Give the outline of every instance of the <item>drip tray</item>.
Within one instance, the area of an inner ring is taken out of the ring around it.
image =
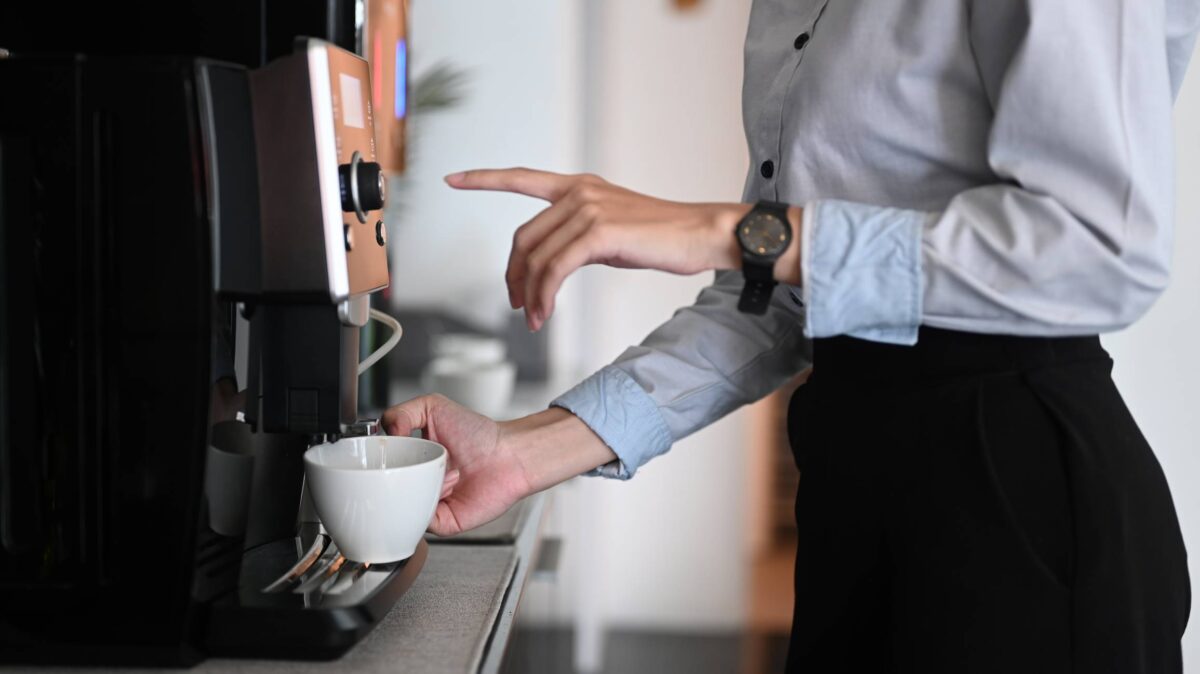
[[[269,542],[244,553],[238,592],[213,602],[209,615],[206,647],[210,656],[283,658],[288,659],[332,659],[338,657],[368,633],[412,584],[428,555],[428,545],[422,540],[410,559],[386,564],[365,564],[346,560],[328,537],[311,527],[298,537]]]

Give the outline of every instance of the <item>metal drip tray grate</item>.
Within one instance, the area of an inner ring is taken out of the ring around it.
[[[252,597],[259,595],[274,598],[265,600],[273,604],[286,595],[302,595],[309,604],[343,605],[342,601],[333,602],[333,598],[345,598],[353,603],[354,599],[367,596],[405,562],[372,565],[349,560],[343,556],[327,534],[320,533],[301,534],[293,539],[270,542],[247,552],[242,561],[240,592],[243,603],[261,603]]]
[[[343,593],[364,576],[370,565],[366,563],[354,562],[346,559],[327,535],[317,534],[307,546],[300,535],[295,540],[295,549],[298,559],[288,571],[261,590],[267,593],[290,592],[301,594],[337,595]]]
[[[207,645],[211,655],[321,659],[337,657],[370,630],[413,583],[428,554],[428,546],[422,540],[413,556],[403,561],[384,564],[365,564],[347,560],[328,536],[309,526],[297,537],[271,541],[247,551],[242,559],[238,591],[214,602],[209,617]]]

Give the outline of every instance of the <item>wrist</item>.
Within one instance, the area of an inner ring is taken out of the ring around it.
[[[554,407],[519,419],[499,423],[499,439],[500,450],[514,457],[528,485],[528,495],[544,490],[616,459],[615,454],[581,419],[563,408]]]
[[[753,207],[749,204],[735,203],[722,203],[709,205],[709,234],[711,241],[710,250],[714,251],[710,268],[719,270],[732,269],[740,269],[742,265],[742,252],[736,236],[737,226]]]
[[[710,220],[714,242],[711,247],[716,253],[715,269],[742,269],[742,251],[737,239],[736,230],[738,225],[753,208],[753,204],[714,204],[711,209]],[[787,219],[792,235],[787,248],[776,261],[773,270],[774,279],[781,283],[796,286],[801,285],[803,207],[790,206],[787,211]]]

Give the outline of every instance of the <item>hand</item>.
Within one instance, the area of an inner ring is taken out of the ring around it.
[[[548,200],[551,205],[516,231],[506,277],[511,307],[524,308],[529,329],[538,331],[554,311],[556,294],[566,277],[586,264],[602,264],[623,268],[654,269],[679,274],[692,274],[710,270],[741,268],[741,254],[734,235],[735,226],[751,207],[744,204],[694,204],[660,200],[619,187],[593,175],[564,175],[520,168],[493,170],[476,170],[446,176],[447,184],[458,189],[507,191]]]
[[[429,529],[433,533],[444,536],[456,534],[484,524],[500,516],[519,500],[532,492],[522,466],[513,453],[500,444],[500,426],[495,421],[471,411],[438,394],[418,398],[388,409],[382,417],[383,428],[390,435],[406,436],[416,429],[423,430],[425,437],[446,447],[449,456],[441,497]]]
[[[553,408],[516,420],[499,423],[471,411],[438,394],[414,399],[388,409],[382,417],[383,427],[388,434],[405,436],[417,429],[424,430],[425,437],[446,446],[449,458],[441,496],[429,531],[447,537],[482,525],[500,516],[520,499],[613,460],[615,455],[583,422],[566,410]]]

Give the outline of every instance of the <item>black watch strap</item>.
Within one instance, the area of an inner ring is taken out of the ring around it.
[[[774,289],[777,284],[774,280],[766,282],[747,279],[739,299],[738,308],[740,312],[756,315],[762,315],[766,313]]]
[[[740,312],[758,315],[765,314],[777,283],[774,278],[774,258],[769,262],[750,256],[743,250],[743,274],[745,282],[737,307]],[[788,205],[770,201],[759,201],[751,211],[766,211],[774,213],[784,222],[788,222]]]

